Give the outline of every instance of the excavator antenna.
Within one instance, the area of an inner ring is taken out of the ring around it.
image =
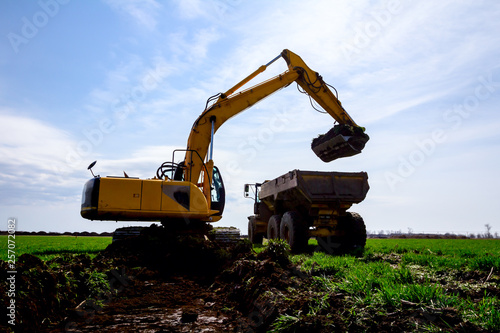
[[[95,161],[93,162],[89,165],[87,169],[91,171],[89,172],[91,172],[93,177],[96,177],[93,172],[92,169],[95,165],[97,162],[98,161]]]

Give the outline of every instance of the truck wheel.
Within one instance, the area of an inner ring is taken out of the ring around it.
[[[285,240],[286,240],[290,247],[292,252],[299,252],[303,250],[306,246],[308,241],[308,231],[305,224],[300,216],[297,212],[293,211],[289,211],[284,214],[281,222],[280,231],[280,237]]]
[[[274,215],[269,219],[267,233],[267,238],[270,239],[278,239],[280,234],[281,215]]]
[[[361,216],[357,213],[347,212],[348,213],[339,220],[339,224],[340,228],[344,231],[344,236],[339,239],[341,245],[339,249],[343,252],[362,252],[366,244],[366,228],[363,220]]]
[[[263,235],[257,233],[257,225],[255,219],[253,216],[249,218],[248,227],[248,235],[249,239],[252,244],[262,244],[263,240]]]
[[[352,212],[348,212],[349,220],[350,225],[348,230],[349,230],[348,238],[350,247],[354,250],[360,249],[364,249],[366,242],[367,235],[366,232],[366,227],[363,218],[357,213]]]
[[[339,219],[339,224],[338,228],[340,235],[324,237],[318,237],[318,246],[324,251],[328,253],[357,253],[358,251],[362,252],[366,244],[366,228],[362,218],[358,213],[347,212],[347,214]]]

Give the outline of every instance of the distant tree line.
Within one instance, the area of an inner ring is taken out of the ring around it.
[[[414,233],[412,229],[408,227],[408,232],[402,232],[401,230],[395,231],[384,230],[376,231],[367,231],[367,238],[415,238],[419,239],[423,238],[432,239],[499,239],[500,237],[499,232],[491,233],[492,228],[490,224],[485,224],[485,229],[486,229],[484,233],[475,233],[457,234],[452,232],[446,233]]]

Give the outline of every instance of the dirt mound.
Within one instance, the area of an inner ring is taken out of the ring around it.
[[[95,259],[110,260],[127,268],[125,275],[128,282],[117,295],[108,301],[103,308],[96,311],[96,305],[91,302],[79,306],[77,314],[65,321],[65,327],[75,331],[84,332],[96,331],[117,332],[140,330],[179,332],[198,331],[216,332],[227,331],[245,332],[249,331],[260,332],[268,331],[271,325],[280,315],[293,312],[296,307],[311,308],[311,297],[300,294],[299,290],[305,290],[311,283],[311,277],[301,272],[290,262],[286,245],[273,243],[259,254],[255,253],[248,242],[243,242],[231,247],[222,247],[215,243],[202,238],[172,235],[160,228],[151,234],[146,233],[138,237],[119,241],[112,244]],[[323,324],[322,316],[303,324],[317,332]],[[302,327],[300,322],[295,327]]]
[[[229,246],[222,246],[205,238],[186,235],[181,236],[173,234],[161,227],[152,227],[136,237],[118,241],[108,246],[97,258],[108,260],[125,268],[127,283],[117,295],[106,301],[106,306],[98,311],[94,311],[95,305],[91,303],[82,305],[78,316],[73,316],[66,324],[72,331],[85,332],[101,331],[106,332],[147,331],[189,332],[194,331],[214,332],[235,331],[240,322],[247,322],[239,319],[243,315],[237,308],[237,303],[228,299],[226,295],[215,294],[210,286],[219,274],[232,265],[233,262],[252,253],[251,244],[245,241]]]
[[[17,271],[16,278],[16,331],[38,331],[43,328],[62,321],[78,303],[101,291],[105,283],[107,276],[105,272],[101,273],[96,272],[97,261],[92,261],[88,255],[65,255],[45,262],[33,255],[23,254],[18,259],[16,267]],[[5,262],[0,262],[2,268],[1,279],[5,281],[8,269]],[[0,287],[0,293],[5,294],[3,283]],[[9,299],[4,299],[3,304]]]
[[[154,300],[147,296],[149,292],[164,300],[160,308],[164,309],[169,304],[194,300],[192,295],[207,291],[209,285],[220,272],[240,256],[251,251],[251,245],[247,242],[241,242],[230,247],[223,247],[204,238],[189,236],[174,236],[161,227],[150,227],[141,236],[118,241],[111,244],[93,259],[87,255],[63,255],[44,262],[36,256],[25,254],[18,257],[16,281],[16,305],[17,303],[16,331],[66,331],[75,325],[84,327],[91,322],[100,320],[100,313],[109,306],[109,312],[120,308],[112,305],[114,302],[139,292],[139,296],[145,298],[138,303],[145,307],[149,304],[155,304]],[[180,284],[191,287],[186,289],[186,294],[176,293],[180,281],[166,282],[169,278],[187,276]],[[180,311],[180,320],[187,323],[194,320],[193,313]],[[0,261],[2,281],[6,281],[8,268],[6,262]],[[6,294],[6,284],[1,284],[0,289],[1,294]],[[7,308],[9,299],[4,298],[0,303]],[[8,327],[5,315],[1,326]],[[171,293],[164,296],[163,292],[171,288]],[[195,322],[202,322],[202,314]],[[129,314],[138,314],[128,309]]]
[[[201,279],[211,279],[221,271],[223,267],[229,263],[241,253],[249,252],[252,248],[249,243],[242,242],[230,248],[223,247],[202,237],[188,236],[181,236],[170,233],[161,227],[152,227],[145,231],[140,236],[112,242],[98,257],[110,259],[129,267],[139,266],[158,271],[162,276],[170,276],[178,274],[186,274],[193,275]]]
[[[237,302],[239,311],[244,315],[239,319],[238,326],[240,332],[266,332],[273,328],[279,331],[286,331],[279,327],[280,318],[286,318],[298,310],[308,312],[314,305],[314,295],[310,287],[313,283],[311,276],[301,271],[289,261],[288,250],[279,244],[273,244],[257,255],[251,254],[234,262],[231,266],[218,276],[212,287],[217,295],[226,295],[228,301]],[[331,326],[325,324],[326,316],[313,316],[306,321],[296,322],[289,326],[290,331],[305,332],[331,332]],[[330,322],[338,316],[334,314],[329,314],[328,318]],[[337,327],[344,327],[342,320],[338,317]]]

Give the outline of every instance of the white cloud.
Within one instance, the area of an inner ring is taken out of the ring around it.
[[[159,145],[157,146],[146,146],[139,149],[128,152],[128,157],[118,158],[116,159],[104,158],[98,162],[94,168],[95,172],[100,174],[102,176],[122,176],[124,171],[131,177],[138,177],[143,179],[148,178],[153,178],[156,174],[157,169],[163,162],[171,160],[173,150],[181,147]],[[183,155],[179,152],[176,158],[182,159]]]
[[[6,112],[3,110],[0,114],[0,131],[2,134],[2,141],[0,145],[0,151],[3,157],[3,162],[9,165],[18,167],[22,166],[28,169],[35,167],[38,170],[52,170],[51,166],[54,162],[63,160],[69,146],[72,142],[70,134],[63,130],[56,128],[52,125],[36,119],[23,116],[14,115],[12,111]]]
[[[193,19],[202,17],[206,15],[206,9],[203,2],[199,0],[176,0],[176,1],[181,18],[189,19]]]
[[[208,51],[212,44],[220,39],[223,35],[214,27],[209,28],[200,28],[193,33],[189,33],[184,30],[177,30],[168,34],[165,41],[168,49],[169,59],[170,61],[175,63],[177,67],[183,68],[184,72],[189,72],[195,66],[203,65],[206,66],[206,58]]]
[[[132,17],[136,24],[145,28],[148,30],[152,30],[156,28],[157,24],[157,17],[159,13],[161,6],[157,1],[153,0],[104,0],[112,9],[129,16]]]
[[[68,164],[66,158],[76,144],[69,133],[45,122],[25,116],[16,115],[11,111],[2,110],[0,114],[0,131],[3,137],[0,147],[0,153],[3,157],[0,166],[2,170],[0,177],[0,186],[2,190],[2,200],[4,204],[12,202],[31,204],[48,200],[56,201],[68,196],[72,196],[71,189],[81,186],[81,180],[76,171],[77,166]]]

